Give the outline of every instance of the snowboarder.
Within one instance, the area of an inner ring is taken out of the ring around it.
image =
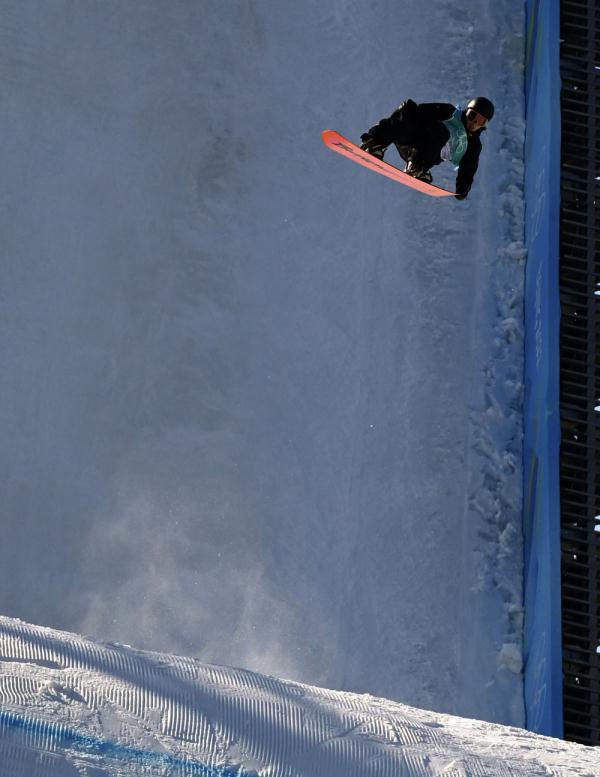
[[[494,115],[494,107],[491,101],[484,97],[476,97],[470,101],[465,110],[447,103],[425,103],[417,104],[411,99],[406,100],[389,117],[382,120],[361,136],[361,149],[382,160],[386,149],[393,142],[406,164],[405,172],[428,183],[432,182],[430,168],[446,160],[454,164],[457,170],[456,187],[456,198],[461,200],[466,198],[473,181],[482,147],[480,136]]]

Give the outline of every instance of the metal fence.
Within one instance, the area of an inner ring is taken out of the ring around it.
[[[560,338],[560,406],[561,428],[560,480],[562,576],[562,620],[564,731],[565,738],[589,745],[600,745],[600,333],[600,3],[596,0],[561,0],[561,140],[560,276],[559,281],[562,316]]]

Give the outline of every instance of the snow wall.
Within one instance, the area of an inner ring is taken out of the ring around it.
[[[525,700],[528,729],[558,738],[563,736],[560,573],[559,457],[560,434],[559,417],[559,321],[560,315],[558,281],[560,178],[560,80],[559,57],[560,0],[527,0],[525,195],[525,237],[528,254],[525,284],[525,370],[524,437],[525,633]]]

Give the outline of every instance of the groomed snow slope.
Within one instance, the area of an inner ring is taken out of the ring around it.
[[[599,777],[600,761],[597,750],[537,736],[518,729],[430,713],[374,697],[328,691],[243,670],[224,668],[166,654],[140,652],[127,646],[98,644],[69,634],[32,626],[0,617],[0,777],[104,777],[110,775],[201,775],[205,777],[490,777]]]

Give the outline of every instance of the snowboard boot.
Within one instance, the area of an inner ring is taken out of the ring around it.
[[[362,145],[360,146],[361,150],[365,151],[383,161],[386,146],[376,140],[368,133],[363,133],[361,136]]]
[[[404,172],[413,177],[417,179],[425,182],[431,184],[433,180],[432,175],[428,170],[424,170],[410,161],[405,168]]]

